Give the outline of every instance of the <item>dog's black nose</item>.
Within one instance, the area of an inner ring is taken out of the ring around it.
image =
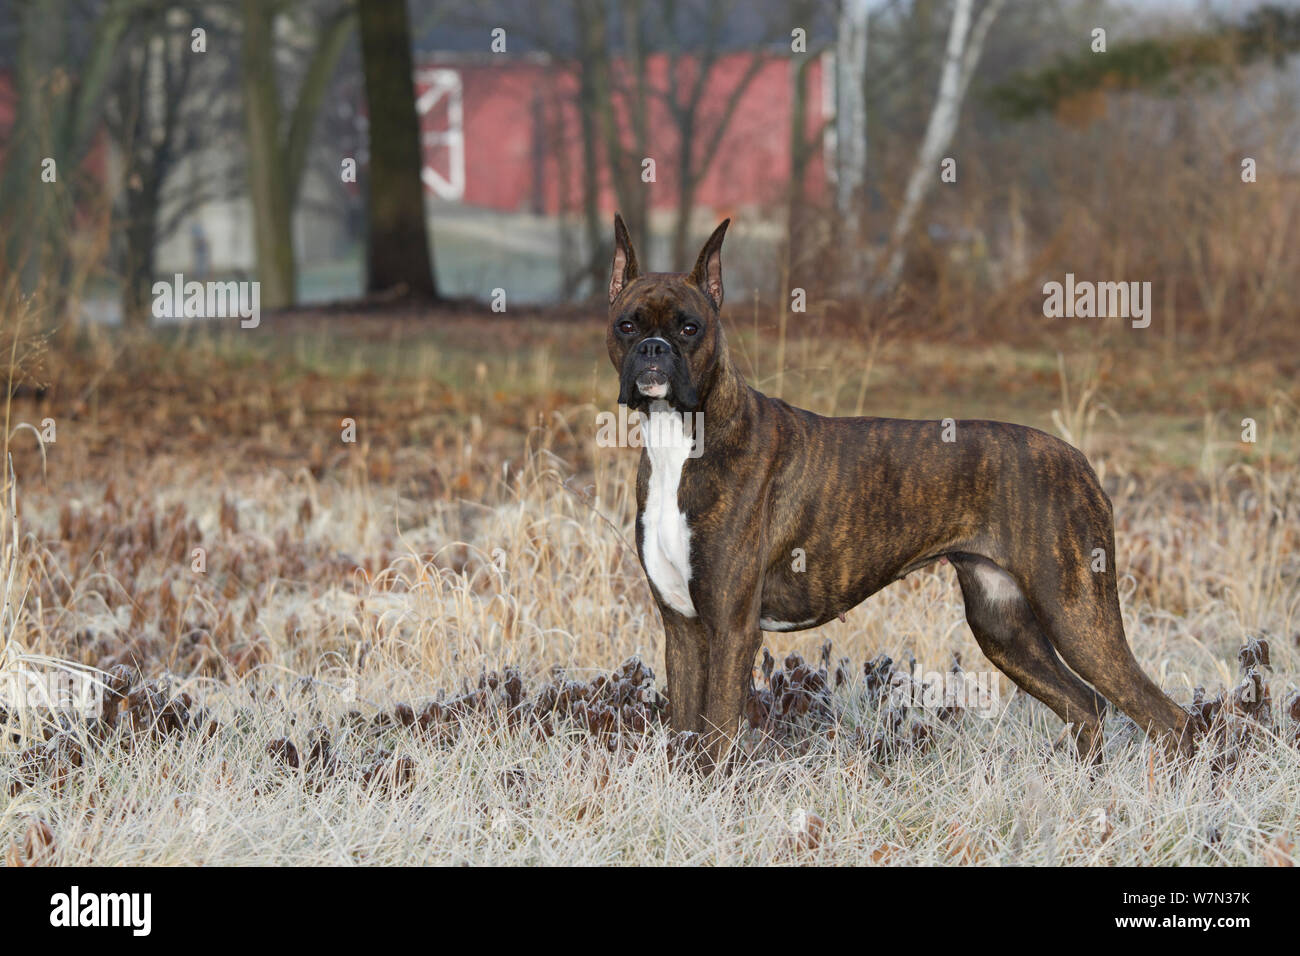
[[[638,355],[648,358],[652,358],[669,353],[670,349],[669,343],[660,338],[648,338],[639,343],[637,350]]]

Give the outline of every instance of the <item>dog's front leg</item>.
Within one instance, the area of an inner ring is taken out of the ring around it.
[[[761,633],[755,620],[751,626],[736,625],[725,630],[720,629],[711,638],[709,650],[709,676],[705,722],[707,730],[707,751],[714,765],[721,766],[735,738],[752,679],[753,662],[761,641]]]
[[[703,733],[709,660],[708,647],[708,630],[699,617],[687,618],[661,602],[660,607],[665,627],[665,656],[671,724],[674,731]]]
[[[708,679],[705,712],[706,749],[715,767],[722,765],[734,741],[752,680],[753,663],[761,641],[759,623],[758,586],[756,582],[752,587],[737,595],[738,600],[717,616],[715,625],[710,628],[708,650]]]

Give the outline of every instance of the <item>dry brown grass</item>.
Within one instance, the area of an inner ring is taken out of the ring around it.
[[[1053,408],[1091,451],[1114,498],[1126,628],[1140,662],[1182,704],[1203,684],[1212,695],[1239,684],[1238,647],[1266,631],[1271,648],[1272,725],[1255,725],[1231,761],[1211,745],[1193,763],[1171,769],[1127,720],[1110,719],[1102,768],[1085,768],[1060,744],[1060,722],[1003,680],[997,716],[907,714],[907,746],[878,747],[894,718],[868,694],[861,664],[881,653],[945,672],[957,653],[968,671],[988,668],[964,623],[959,592],[947,567],[908,577],[826,628],[767,638],[774,655],[850,657],[849,679],[830,693],[834,720],[771,739],[750,731],[734,773],[704,778],[684,767],[662,727],[615,736],[592,734],[583,719],[554,718],[547,734],[487,703],[434,734],[404,726],[403,712],[473,691],[482,673],[517,666],[529,699],[555,676],[586,682],[634,655],[662,671],[661,628],[631,542],[633,453],[594,446],[595,411],[611,407],[612,381],[591,328],[540,323],[475,331],[454,324],[434,337],[380,326],[281,335],[255,350],[236,337],[192,335],[169,347],[110,340],[51,356],[50,392],[17,400],[14,420],[59,419],[46,483],[34,447],[17,446],[19,545],[4,569],[16,611],[4,621],[9,667],[20,653],[138,671],[134,715],[92,740],[12,724],[0,751],[0,841],[11,863],[881,863],[1241,864],[1291,862],[1300,819],[1300,754],[1286,707],[1300,677],[1300,500],[1294,383],[1266,373],[1249,379],[1186,357],[1162,379],[1159,356],[1112,352],[1063,363],[1071,402],[1065,406],[1055,355],[896,341],[883,348],[791,338],[781,381],[788,399],[846,413],[861,399],[876,413],[1006,417],[1049,428]],[[169,710],[170,733],[151,733],[149,715],[185,692],[189,724]],[[1260,445],[1235,442],[1243,407],[1260,416]],[[322,729],[331,735],[331,771],[309,757]],[[358,420],[358,444],[339,441],[339,419]],[[205,549],[207,572],[191,571],[193,548]],[[751,373],[761,383],[777,373],[757,359]],[[156,699],[139,689],[143,677],[161,681]]]

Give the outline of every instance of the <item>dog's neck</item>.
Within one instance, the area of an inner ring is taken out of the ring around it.
[[[732,360],[723,335],[719,329],[718,358],[714,365],[709,385],[700,409],[702,424],[710,440],[720,439],[733,428],[744,426],[746,404],[752,401],[756,394],[747,384],[743,375]]]
[[[713,370],[712,379],[701,409],[707,418],[714,418],[719,422],[726,422],[739,411],[742,404],[749,396],[750,390],[742,374],[735,365],[723,344],[720,357]]]

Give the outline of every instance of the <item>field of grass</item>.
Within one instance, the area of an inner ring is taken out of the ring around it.
[[[10,864],[627,863],[1022,864],[1294,864],[1300,825],[1300,390],[1293,350],[1223,361],[1116,334],[1070,336],[1061,356],[1039,343],[932,342],[922,333],[781,335],[735,307],[731,345],[758,387],[824,413],[1010,419],[1064,435],[1088,452],[1114,501],[1125,625],[1138,660],[1176,700],[1191,707],[1196,690],[1214,729],[1192,762],[1173,765],[1123,716],[1108,719],[1103,763],[1082,765],[1052,714],[1001,677],[993,712],[897,706],[879,696],[880,654],[929,672],[990,672],[965,624],[955,576],[946,565],[913,575],[819,630],[764,636],[780,676],[756,664],[756,687],[786,684],[789,713],[746,732],[732,772],[703,776],[663,721],[661,624],[632,547],[634,451],[596,446],[596,417],[617,395],[599,320],[570,316],[269,316],[259,330],[175,329],[148,343],[97,330],[54,337],[15,392],[10,415],[15,510],[3,518],[3,671],[11,676],[86,665],[104,682],[105,713],[90,725],[11,705],[0,717],[0,852]],[[15,423],[50,419],[58,438],[43,448]],[[1258,442],[1241,442],[1242,418],[1257,420]]]

